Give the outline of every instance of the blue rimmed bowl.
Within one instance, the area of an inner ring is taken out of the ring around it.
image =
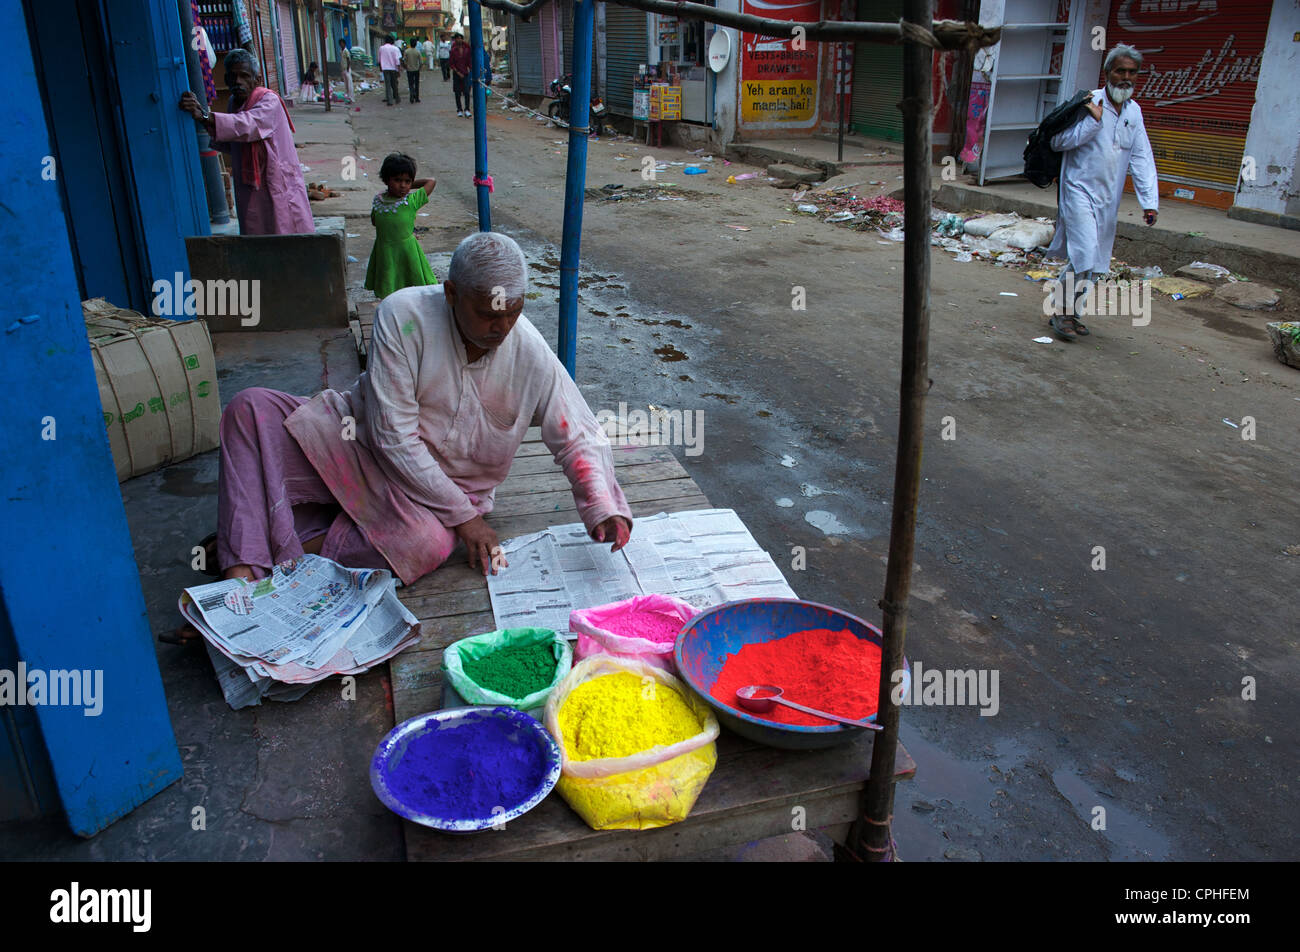
[[[836,725],[814,726],[781,724],[719,702],[710,693],[726,660],[747,644],[772,641],[809,629],[847,630],[857,637],[881,646],[881,630],[853,615],[819,603],[793,599],[758,598],[730,602],[708,609],[691,620],[678,635],[674,650],[679,676],[711,706],[722,725],[749,739],[770,746],[788,749],[815,749],[850,742],[864,732],[860,729]],[[910,685],[910,666],[904,658],[904,697]]]
[[[559,747],[539,721],[510,707],[463,707],[425,713],[396,726],[378,745],[370,767],[371,786],[382,803],[406,820],[449,833],[471,833],[498,827],[525,814],[543,800],[557,784],[562,766]],[[469,771],[494,769],[482,756],[482,741],[490,736],[494,742],[518,746],[520,762],[487,779],[509,792],[506,801],[473,815],[458,801],[454,791],[430,782],[421,766],[432,755],[463,761],[458,777]]]

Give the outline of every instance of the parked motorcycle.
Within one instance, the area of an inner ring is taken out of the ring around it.
[[[570,74],[550,82],[549,88],[552,101],[548,108],[549,119],[569,123],[570,103],[572,92]],[[591,100],[589,129],[593,135],[604,136],[604,123],[605,107],[600,98],[596,97]]]

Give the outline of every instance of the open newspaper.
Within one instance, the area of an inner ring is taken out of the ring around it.
[[[420,626],[414,615],[396,598],[394,576],[388,570],[350,569],[316,555],[307,555],[291,565],[277,566],[269,577],[256,581],[233,579],[187,588],[180,597],[180,611],[204,636],[227,702],[235,709],[259,703],[263,697],[292,701],[304,695],[314,684],[334,675],[359,674],[394,655],[420,639]]]
[[[796,598],[779,568],[758,544],[737,514],[731,509],[708,509],[658,515],[637,519],[630,541],[619,552],[611,553],[609,544],[593,542],[581,522],[558,526],[503,542],[509,566],[489,578],[489,594],[497,628],[542,627],[566,633],[570,612],[652,593],[676,596],[701,610],[727,601],[758,597]]]

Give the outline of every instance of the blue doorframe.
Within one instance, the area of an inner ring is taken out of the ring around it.
[[[29,751],[27,761],[47,761],[71,830],[89,837],[180,778],[182,770],[166,703],[123,506],[105,430],[80,304],[80,291],[70,229],[87,208],[65,202],[57,165],[50,179],[48,156],[67,158],[73,149],[100,146],[63,139],[56,155],[50,121],[57,104],[47,101],[29,37],[31,6],[62,0],[28,0],[0,5],[0,34],[16,38],[0,62],[0,85],[11,97],[8,134],[0,138],[0,176],[19,187],[6,190],[0,233],[4,246],[21,250],[21,266],[1,270],[0,375],[12,402],[0,419],[0,514],[5,543],[0,550],[0,635],[8,644],[4,652],[33,671],[88,672],[102,687],[100,714],[87,717],[87,705],[30,705],[23,710],[37,722],[45,756]],[[167,25],[165,0],[114,0],[100,24],[108,38],[121,126],[133,139],[123,150],[130,174],[139,254],[149,274],[186,271],[181,231],[195,225],[189,209],[202,207],[197,155],[190,143],[183,154],[159,160],[183,127],[171,121],[179,93],[159,83],[170,60],[159,57],[158,32]],[[179,46],[179,21],[173,4],[171,52]],[[77,3],[82,22],[90,22],[97,4]],[[63,42],[80,41],[70,30]],[[176,175],[188,163],[193,174]]]

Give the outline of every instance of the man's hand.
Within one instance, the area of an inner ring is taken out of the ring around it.
[[[179,108],[184,111],[188,112],[196,119],[202,120],[206,111],[192,92],[186,91],[180,99]]]
[[[1085,106],[1094,119],[1100,121],[1103,115],[1103,106],[1099,103],[1090,101]]]
[[[1157,220],[1158,214],[1157,210],[1147,209],[1144,212],[1144,220],[1148,226],[1153,226]]]
[[[626,545],[629,540],[631,527],[629,522],[622,516],[611,516],[594,527],[591,532],[591,537],[598,542],[612,541],[611,552],[617,551]]]
[[[508,564],[499,550],[499,538],[481,515],[454,527],[455,533],[466,545],[470,567],[479,567],[485,576],[490,572],[495,575],[498,565],[504,567]]]

